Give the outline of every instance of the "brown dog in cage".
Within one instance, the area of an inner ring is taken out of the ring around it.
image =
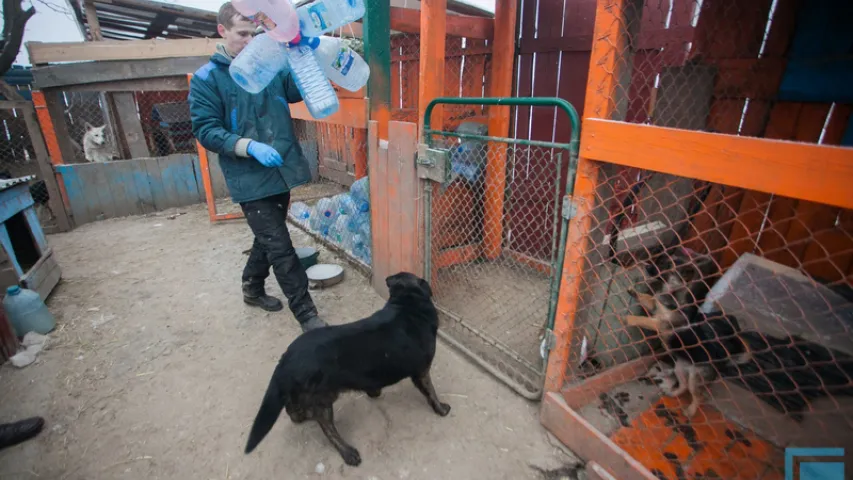
[[[638,316],[630,315],[625,318],[627,324],[653,330],[658,333],[673,366],[669,371],[658,364],[658,371],[649,376],[662,380],[659,385],[669,385],[661,391],[670,396],[677,397],[689,391],[691,395],[691,402],[685,410],[685,415],[689,418],[695,414],[702,401],[701,391],[707,383],[717,378],[719,371],[727,370],[733,365],[742,364],[749,361],[751,357],[749,346],[741,337],[741,329],[736,317],[718,312],[707,314],[698,311],[691,317],[686,317],[683,311],[671,309],[656,297],[631,290],[629,292],[650,315]],[[664,377],[670,374],[674,377],[663,382]]]

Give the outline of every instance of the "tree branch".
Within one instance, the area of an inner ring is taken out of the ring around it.
[[[23,37],[26,24],[29,20],[36,12],[32,6],[26,10],[22,10],[21,0],[3,0],[3,17],[4,21],[2,45],[2,52],[0,52],[0,78],[12,67],[23,43]]]

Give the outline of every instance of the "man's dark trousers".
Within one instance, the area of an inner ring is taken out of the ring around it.
[[[255,237],[249,257],[242,276],[244,296],[259,296],[264,294],[264,281],[269,275],[271,267],[278,282],[288,301],[289,307],[299,323],[304,323],[317,315],[317,310],[309,293],[307,276],[295,251],[286,223],[290,199],[289,192],[239,204]]]

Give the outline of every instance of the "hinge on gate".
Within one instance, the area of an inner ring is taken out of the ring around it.
[[[544,333],[543,339],[540,348],[540,355],[544,360],[548,357],[549,352],[555,348],[556,344],[556,338],[552,329],[546,329]]]
[[[575,217],[577,213],[577,206],[569,195],[565,195],[562,200],[562,217],[567,220],[569,220]]]
[[[418,149],[418,154],[416,162],[418,174],[418,178],[430,180],[434,182],[443,183],[447,182],[450,170],[449,166],[450,160],[450,150],[431,148],[424,144],[419,144]]]

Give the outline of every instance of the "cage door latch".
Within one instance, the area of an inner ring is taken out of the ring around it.
[[[417,161],[416,159],[418,178],[429,180],[442,184],[446,183],[449,179],[449,174],[450,154],[449,150],[432,148],[425,144],[419,144],[418,149]]]

